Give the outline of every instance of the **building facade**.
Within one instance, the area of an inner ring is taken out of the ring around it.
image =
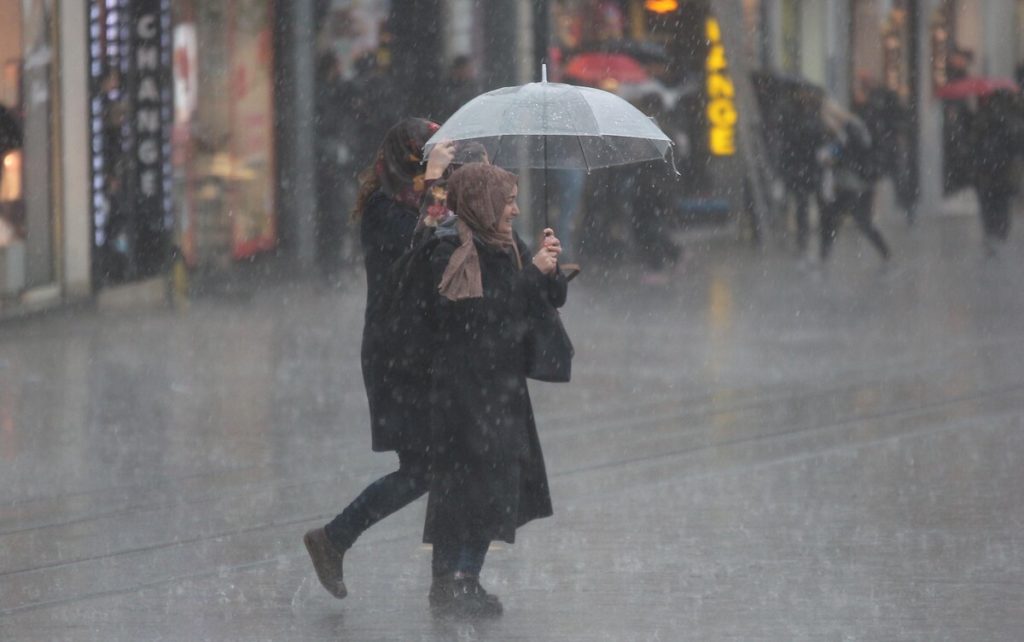
[[[921,210],[940,208],[949,191],[943,143],[947,118],[934,90],[946,81],[952,53],[969,52],[968,73],[1012,78],[1024,56],[1024,0],[738,0],[721,4],[698,0],[521,0],[481,3],[470,0],[215,0],[92,0],[78,4],[49,0],[0,0],[0,167],[0,314],[93,295],[104,289],[165,277],[173,265],[185,265],[196,275],[229,273],[267,256],[309,270],[344,244],[356,173],[372,162],[372,152],[389,123],[406,114],[442,119],[451,111],[445,100],[457,61],[470,61],[472,92],[538,80],[540,63],[548,63],[552,78],[568,80],[569,59],[581,53],[631,48],[663,90],[659,118],[677,139],[685,196],[724,200],[735,210],[744,179],[738,144],[744,109],[735,74],[758,66],[803,75],[848,106],[867,78],[896,92],[913,115],[916,178]],[[523,195],[539,194],[529,173],[522,176]]]
[[[85,7],[78,3],[59,3],[52,0],[1,0],[0,7],[0,119],[0,316],[52,305],[68,298],[86,297],[91,291],[88,238],[89,218],[88,109],[86,103],[86,52]]]

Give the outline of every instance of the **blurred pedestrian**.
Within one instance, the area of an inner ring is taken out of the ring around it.
[[[793,89],[791,94],[779,103],[780,116],[777,121],[780,127],[777,139],[777,157],[779,173],[786,190],[794,204],[798,252],[804,257],[808,250],[810,227],[809,209],[812,197],[818,195],[822,179],[822,169],[817,153],[828,141],[828,133],[820,116],[823,95],[812,87],[799,86]]]
[[[356,167],[361,168],[373,162],[379,142],[392,125],[401,118],[399,95],[389,66],[382,64],[376,52],[367,52],[355,60],[354,67],[355,75],[346,85],[348,123],[346,127],[351,138],[350,147],[353,160]]]
[[[463,105],[482,93],[481,85],[477,78],[473,60],[470,56],[462,54],[455,57],[452,62],[442,92],[439,97],[441,104],[437,114],[437,119],[443,123]]]
[[[682,252],[671,236],[673,204],[678,188],[673,172],[665,162],[655,161],[628,166],[630,186],[626,189],[631,196],[630,201],[630,224],[634,245],[638,258],[645,270],[641,280],[646,284],[659,285],[669,282],[671,269],[677,264]],[[664,101],[658,93],[644,95],[637,104],[638,109],[659,123],[665,121],[666,113]]]
[[[854,96],[853,111],[866,125],[872,140],[872,161],[871,174],[866,176],[871,194],[865,198],[872,201],[877,182],[887,176],[892,180],[897,203],[904,210],[908,223],[912,224],[916,216],[917,187],[915,183],[915,171],[912,165],[912,116],[896,92],[877,83],[873,78],[862,76],[860,85]]]
[[[437,231],[441,239],[431,257],[432,278],[439,284],[436,303],[437,347],[433,364],[432,442],[432,473],[423,541],[433,544],[433,580],[428,600],[435,613],[462,616],[497,616],[503,611],[500,601],[480,587],[479,576],[491,540],[514,542],[516,529],[531,520],[553,514],[545,468],[527,388],[524,339],[531,310],[544,297],[558,308],[565,302],[567,286],[558,266],[560,243],[549,230],[541,250],[531,258],[528,249],[512,228],[512,221],[518,214],[516,176],[493,165],[471,164],[457,170],[449,181],[448,201],[457,216]]]
[[[1018,187],[1013,170],[1013,159],[1024,153],[1024,109],[1020,95],[1007,90],[999,90],[980,101],[973,123],[973,151],[975,155],[974,184],[978,197],[984,236],[985,251],[990,256],[995,254],[1008,238],[1010,227],[1010,202]]]
[[[971,141],[972,133],[975,129],[973,122],[975,112],[972,99],[961,99],[957,100],[943,100],[942,106],[943,148],[942,152],[943,172],[943,192],[948,195],[972,186],[975,162]],[[973,51],[954,44],[948,54],[946,64],[946,83],[950,83],[970,77],[974,59]]]
[[[849,214],[854,220],[860,231],[872,244],[885,262],[890,258],[890,250],[882,234],[874,224],[872,201],[874,193],[872,186],[877,171],[870,133],[862,121],[852,114],[843,110],[831,101],[827,101],[822,115],[830,125],[832,136],[830,144],[822,148],[820,158],[825,168],[821,195],[820,248],[820,260],[824,264],[827,260],[844,215]]]
[[[396,451],[400,468],[371,484],[329,524],[306,532],[304,541],[319,579],[326,590],[339,599],[346,596],[347,590],[343,580],[343,557],[362,532],[378,521],[423,495],[427,489],[429,430],[427,423],[430,379],[428,375],[397,381],[390,380],[384,349],[370,322],[364,325],[361,355],[363,376],[369,402],[373,451]],[[451,159],[451,144],[435,146],[424,170],[422,152],[424,144],[439,127],[436,123],[417,118],[406,118],[388,130],[377,152],[375,162],[361,174],[359,193],[353,216],[359,223],[367,281],[366,320],[386,301],[389,269],[411,244],[426,180],[439,177]]]
[[[316,92],[314,130],[316,135],[314,143],[316,167],[317,216],[316,221],[316,260],[322,276],[329,282],[336,282],[340,275],[346,222],[345,209],[345,187],[350,182],[344,171],[346,162],[344,138],[345,134],[345,88],[341,73],[340,61],[332,51],[322,53],[317,62]]]
[[[947,54],[946,66],[945,70],[946,76],[946,82],[949,83],[964,79],[971,75],[971,68],[974,62],[974,51],[954,44]]]

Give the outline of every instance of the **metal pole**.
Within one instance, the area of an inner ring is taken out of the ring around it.
[[[544,135],[544,206],[542,211],[544,212],[544,227],[551,227],[551,223],[548,219],[548,136]],[[548,100],[545,96],[544,105],[544,118],[543,129],[547,132],[548,124]],[[541,65],[541,82],[547,84],[548,80],[548,65]]]
[[[513,6],[515,35],[514,40],[515,80],[514,84],[524,84],[536,81],[539,69],[534,58],[536,35],[534,31],[534,8],[532,0],[520,0]],[[533,205],[525,207],[520,215],[520,229],[524,231],[526,238],[533,239],[538,231],[535,227],[536,217],[532,206],[536,206],[536,197],[530,169],[523,169],[520,173],[519,187],[520,191],[519,202]],[[519,165],[525,166],[526,162]]]
[[[283,95],[280,103],[282,110],[280,122],[289,135],[280,136],[281,157],[287,160],[281,172],[281,189],[280,209],[287,214],[290,246],[294,258],[301,269],[309,269],[314,265],[316,246],[315,212],[316,206],[314,142],[313,125],[315,118],[314,37],[314,11],[313,0],[296,0],[278,5],[285,21],[283,33],[282,66],[285,77],[279,79]]]
[[[742,10],[739,0],[722,0],[713,4],[713,10],[721,26],[722,40],[725,46],[729,69],[735,89],[739,113],[737,142],[745,168],[745,175],[750,191],[754,217],[755,237],[759,244],[763,243],[763,237],[768,232],[769,202],[768,186],[771,181],[771,171],[765,151],[761,127],[762,120],[750,77],[750,67],[743,42],[744,28]]]

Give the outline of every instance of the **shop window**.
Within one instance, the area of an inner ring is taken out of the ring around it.
[[[154,276],[166,268],[170,254],[171,213],[169,124],[173,107],[170,78],[171,48],[170,2],[166,0],[106,0],[89,2],[93,195],[93,265],[98,285],[116,284]]]
[[[276,176],[274,134],[274,57],[273,32],[274,4],[271,0],[219,0],[215,2],[187,1],[174,3],[173,56],[174,111],[172,130],[173,207],[177,241],[189,266],[215,270],[226,267],[232,260],[247,259],[277,246]]]
[[[55,277],[53,243],[54,227],[52,201],[55,149],[52,114],[55,75],[53,66],[54,0],[0,0],[0,13],[4,18],[0,23],[0,73],[0,296],[16,295],[25,288],[51,283]]]

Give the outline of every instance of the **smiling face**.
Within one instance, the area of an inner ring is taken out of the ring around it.
[[[512,236],[512,221],[520,213],[516,202],[516,198],[518,193],[518,189],[517,185],[513,185],[510,195],[508,196],[497,225],[497,230],[500,234]]]

